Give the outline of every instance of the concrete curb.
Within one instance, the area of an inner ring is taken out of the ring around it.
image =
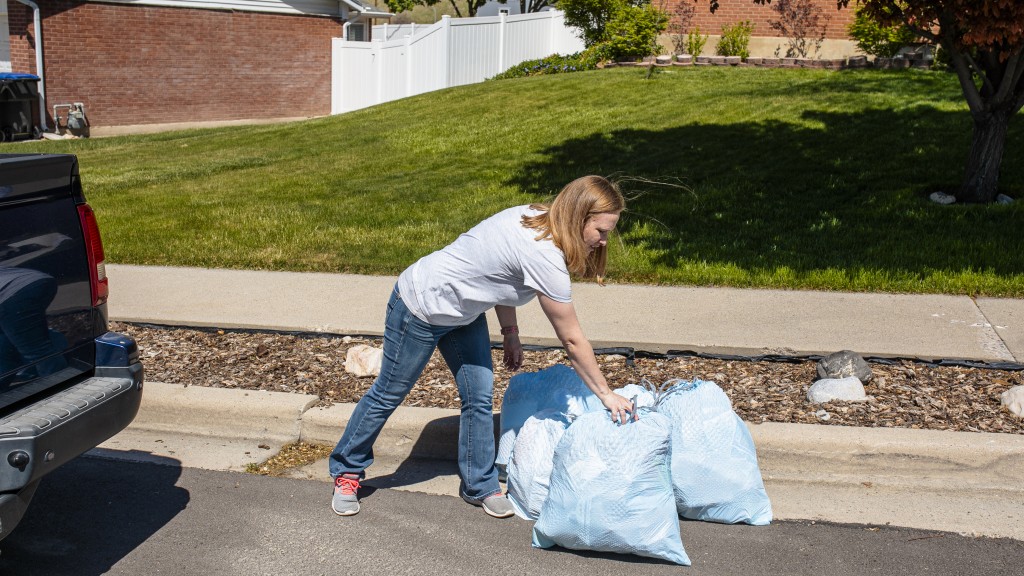
[[[300,436],[301,416],[319,401],[318,396],[280,392],[221,389],[146,382],[140,411],[129,428],[154,432],[181,433],[230,439],[239,438],[259,438],[274,442],[295,442]]]
[[[757,449],[762,473],[768,478],[847,484],[872,484],[943,489],[953,486],[1024,494],[1024,436],[1002,434],[885,428],[868,428],[798,424],[765,423],[748,425]],[[317,396],[292,393],[221,389],[148,382],[139,414],[129,428],[138,431],[186,433],[206,437],[255,440],[282,443],[298,441],[332,445],[339,439],[355,405],[348,403],[316,408]],[[378,457],[454,460],[458,441],[459,410],[450,409],[402,407],[390,418],[374,447]]]

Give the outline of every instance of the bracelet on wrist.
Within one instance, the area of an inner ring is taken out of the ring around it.
[[[502,327],[500,331],[501,335],[505,336],[517,334],[519,333],[518,326],[516,325],[512,325],[510,326]]]

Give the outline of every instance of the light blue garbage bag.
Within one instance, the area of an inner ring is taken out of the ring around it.
[[[654,393],[647,388],[636,384],[628,384],[613,391],[617,394],[635,402],[635,408],[654,408],[656,405],[656,399]]]
[[[500,419],[500,432],[496,460],[498,467],[505,471],[510,460],[518,432],[529,417],[543,410],[553,410],[573,418],[589,411],[605,409],[598,398],[583,382],[571,367],[559,364],[537,372],[519,374],[511,378],[503,397]]]
[[[586,413],[576,419],[567,430],[556,448],[547,500],[533,529],[533,546],[543,548],[556,545],[570,549],[634,554],[668,561],[683,565],[691,564],[682,544],[669,471],[671,420],[657,413],[642,408],[639,420],[620,425],[612,422],[608,411]]]
[[[507,495],[517,515],[525,520],[537,520],[547,497],[555,449],[570,424],[567,416],[550,409],[541,411],[527,419],[517,435],[508,468],[507,483]]]
[[[672,420],[671,472],[678,512],[684,518],[725,523],[745,523],[755,525],[768,525],[772,519],[771,504],[765,491],[753,441],[746,425],[733,410],[728,396],[713,382],[697,380],[691,381],[675,381],[659,401],[658,411]]]

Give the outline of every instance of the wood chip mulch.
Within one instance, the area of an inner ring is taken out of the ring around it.
[[[730,398],[737,413],[747,422],[772,422],[926,429],[1024,434],[1024,422],[1001,406],[999,394],[1014,386],[1024,384],[1024,372],[972,367],[937,366],[903,360],[891,365],[872,363],[874,378],[864,386],[872,400],[863,403],[833,402],[823,405],[809,404],[805,394],[816,378],[816,363],[810,359],[790,362],[737,360],[693,357],[661,358],[636,358],[631,367],[623,356],[605,355],[598,358],[612,389],[645,379],[658,384],[671,379],[697,377],[717,383]],[[168,327],[114,322],[110,329],[133,336],[139,343],[147,381],[211,387],[302,393],[319,396],[322,407],[339,402],[357,402],[372,383],[372,378],[357,378],[344,370],[347,349],[360,343],[380,347],[381,339],[328,335]],[[457,409],[460,403],[454,380],[437,352],[403,405]],[[534,371],[567,361],[563,350],[528,350],[522,371]],[[495,350],[495,409],[500,411],[501,399],[512,373],[501,367],[501,350]]]

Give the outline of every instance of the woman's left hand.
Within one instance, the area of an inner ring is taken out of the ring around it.
[[[503,363],[506,368],[511,371],[516,371],[522,366],[523,360],[523,349],[518,334],[509,334],[504,337],[503,342]]]

